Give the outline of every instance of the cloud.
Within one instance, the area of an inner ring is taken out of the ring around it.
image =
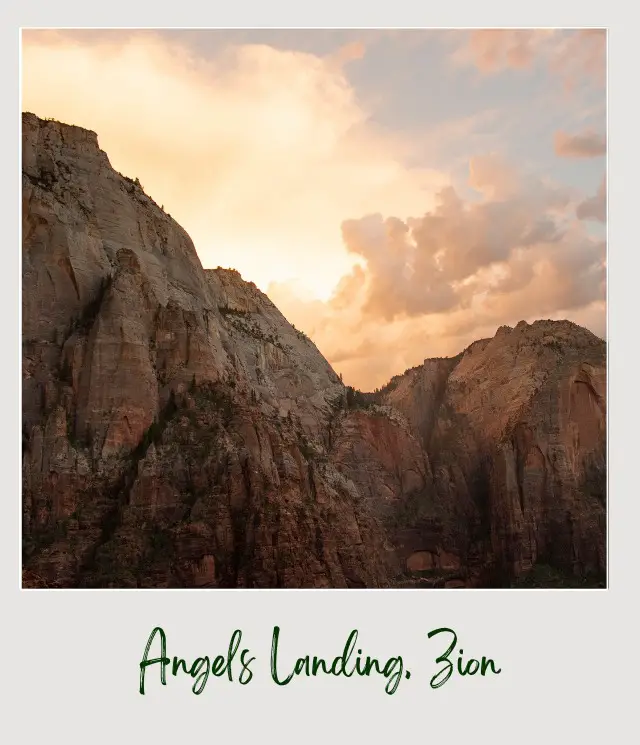
[[[604,87],[606,82],[606,74],[607,34],[606,29],[583,29],[577,31],[565,32],[558,35],[557,42],[549,49],[548,60],[549,70],[560,77],[564,84],[565,89],[570,90],[574,88],[585,81],[598,86]]]
[[[535,57],[537,50],[547,37],[547,31],[523,30],[484,29],[472,31],[468,38],[468,47],[458,56],[461,61],[473,61],[479,69],[485,72],[494,72],[507,68],[523,69],[530,67]]]
[[[304,328],[347,381],[367,389],[381,386],[393,375],[422,362],[425,357],[454,355],[476,339],[493,335],[500,325],[541,318],[567,318],[585,321],[597,333],[604,329],[606,286],[606,243],[591,236],[575,218],[575,196],[530,174],[518,173],[511,165],[492,155],[471,159],[468,180],[481,197],[465,199],[451,186],[440,191],[433,207],[418,217],[401,218],[376,214],[345,221],[342,228],[344,243],[359,263],[342,278],[330,300],[301,312],[299,295],[295,301],[279,288],[269,288],[269,293],[283,311],[304,319]]]
[[[339,67],[350,62],[361,60],[366,55],[366,47],[363,41],[357,40],[348,43],[339,48],[331,57],[331,61]]]
[[[606,138],[590,130],[584,132],[571,135],[563,131],[556,132],[554,138],[554,149],[557,156],[568,158],[591,158],[601,156],[606,154]]]
[[[477,281],[479,272],[498,264],[508,265],[517,252],[532,250],[541,245],[553,245],[562,240],[564,228],[557,214],[558,205],[567,203],[568,197],[560,191],[520,177],[498,157],[484,156],[471,160],[469,183],[483,194],[481,201],[465,202],[452,186],[438,193],[435,207],[420,217],[403,219],[373,215],[343,223],[342,231],[346,248],[365,262],[367,271],[366,296],[362,306],[363,313],[390,321],[398,316],[443,312],[468,302],[470,284]]]
[[[579,203],[576,209],[576,214],[579,219],[584,220],[595,220],[604,223],[606,222],[606,176],[603,176],[601,183],[595,195]]]
[[[498,325],[562,313],[595,325],[604,315],[604,245],[590,237],[581,221],[604,212],[604,189],[589,200],[517,170],[511,164],[486,153],[470,160],[468,184],[454,184],[448,164],[443,171],[406,164],[430,161],[410,143],[378,126],[345,75],[346,61],[355,59],[373,43],[365,36],[366,49],[354,44],[335,55],[322,56],[254,44],[230,45],[204,59],[187,47],[150,32],[101,34],[25,32],[23,42],[23,109],[95,130],[116,169],[131,177],[139,177],[148,193],[190,232],[204,266],[233,266],[265,290],[289,320],[308,334],[348,383],[370,390],[429,356],[454,355],[476,338],[493,334]],[[485,64],[536,65],[549,39],[534,35],[514,39],[495,57],[485,48]],[[484,152],[487,145],[466,135],[475,128],[475,117],[422,135],[432,154],[462,137],[467,152]],[[566,55],[568,46],[554,36],[556,47]]]
[[[393,212],[419,209],[431,190],[440,188],[450,177],[432,169],[406,166],[407,142],[374,124],[342,69],[332,58],[255,44],[225,46],[211,59],[203,59],[182,43],[173,43],[152,33],[68,36],[52,32],[25,32],[23,36],[23,109],[93,129],[115,168],[130,177],[138,177],[148,193],[190,232],[204,266],[233,266],[264,288],[272,281],[306,276],[314,293],[327,298],[337,278],[350,270],[354,263],[341,242],[340,225],[346,214],[366,214],[383,206]],[[341,53],[353,59],[363,52],[363,46],[354,43]]]
[[[566,88],[570,89],[583,82],[601,86],[605,85],[606,69],[606,29],[565,30],[555,29],[483,29],[468,32],[462,45],[457,46],[452,55],[454,63],[464,66],[472,65],[485,74],[493,74],[510,69],[522,70],[530,69],[539,64],[544,65],[548,71],[560,79]]]

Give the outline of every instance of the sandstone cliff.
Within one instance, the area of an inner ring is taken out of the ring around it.
[[[346,388],[309,338],[290,325],[268,298],[233,270],[203,270],[189,236],[135,182],[113,171],[93,132],[23,114],[23,581],[25,586],[80,587],[354,587],[506,585],[541,564],[574,578],[603,576],[605,564],[605,343],[571,323],[543,322],[502,330],[451,360],[431,360],[395,379],[379,394],[360,395]]]
[[[469,570],[490,568],[496,582],[525,574],[537,563],[551,566],[569,574],[584,576],[604,576],[606,560],[606,368],[605,343],[589,332],[569,322],[538,321],[530,325],[520,322],[515,328],[501,327],[494,338],[477,342],[454,360],[426,360],[424,365],[399,378],[381,395],[410,419],[412,429],[431,458],[438,504],[449,505],[457,516],[445,533],[452,536],[453,548]]]

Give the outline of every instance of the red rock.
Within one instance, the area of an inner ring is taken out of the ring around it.
[[[605,371],[605,342],[571,323],[545,321],[500,328],[494,338],[478,341],[454,359],[431,360],[395,378],[378,395],[359,396],[346,389],[310,339],[294,329],[266,296],[232,270],[203,270],[189,236],[134,183],[112,169],[93,132],[24,114],[23,125],[23,585],[55,587],[449,587],[507,585],[537,563],[577,576],[605,574]]]

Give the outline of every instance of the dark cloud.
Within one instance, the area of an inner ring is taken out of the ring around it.
[[[606,177],[604,177],[595,195],[579,203],[576,210],[577,217],[582,220],[595,220],[604,223],[606,222]]]
[[[554,149],[557,156],[568,158],[590,158],[602,156],[606,154],[606,138],[592,131],[588,131],[571,135],[563,131],[559,131],[555,133],[554,142]]]

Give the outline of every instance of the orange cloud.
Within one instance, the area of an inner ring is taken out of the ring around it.
[[[418,209],[430,192],[448,182],[448,176],[428,169],[406,167],[406,143],[372,125],[341,68],[318,56],[257,45],[231,46],[211,63],[193,56],[187,49],[148,32],[104,38],[75,33],[73,38],[53,32],[24,32],[22,109],[96,130],[100,144],[120,172],[139,179],[148,193],[187,229],[205,266],[233,266],[264,288],[271,282],[304,276],[312,293],[328,298],[337,278],[349,271],[355,262],[341,243],[340,226],[345,214],[363,214],[382,208],[395,212]],[[351,59],[364,51],[362,46],[350,46]]]
[[[568,34],[551,49],[549,55],[549,69],[554,73],[560,76],[566,89],[570,90],[583,81],[586,80],[603,87],[606,82],[607,33],[605,29],[583,29]]]
[[[108,42],[89,33],[71,38],[52,32],[27,32],[23,39],[23,109],[93,129],[117,170],[131,177],[139,177],[147,192],[189,230],[204,266],[232,266],[264,289],[290,320],[307,332],[349,383],[369,390],[428,356],[455,354],[476,338],[492,334],[498,325],[566,312],[595,324],[603,317],[604,247],[587,236],[577,218],[603,214],[588,199],[576,206],[570,194],[514,171],[511,166],[490,155],[471,160],[470,184],[479,197],[466,201],[445,173],[405,166],[411,153],[406,143],[374,126],[335,59],[255,45],[231,47],[210,63],[150,33],[113,35]],[[527,53],[516,44],[502,58],[523,64]],[[436,151],[440,140],[426,132],[425,137]],[[354,58],[364,50],[355,45],[344,58]],[[526,43],[539,53],[537,34]]]
[[[569,200],[557,189],[520,177],[501,160],[486,156],[472,159],[470,166],[470,183],[483,192],[483,200],[466,203],[452,186],[439,193],[435,207],[420,217],[403,221],[394,217],[384,219],[380,214],[343,223],[343,238],[348,250],[365,260],[367,269],[366,298],[362,307],[364,313],[390,320],[400,315],[415,315],[448,311],[465,302],[470,286],[479,271],[498,264],[508,264],[516,252],[559,243],[565,229],[557,214],[558,205]]]
[[[606,138],[592,131],[588,131],[571,135],[563,131],[557,131],[554,137],[554,149],[557,156],[568,158],[591,158],[601,156],[606,154]]]
[[[525,30],[482,29],[471,32],[469,39],[469,51],[477,66],[485,72],[491,72],[508,67],[523,69],[530,66],[534,58],[537,48],[545,37],[545,32]]]
[[[606,74],[606,29],[565,30],[547,29],[484,29],[471,31],[463,44],[453,53],[453,61],[462,65],[473,65],[484,73],[495,73],[507,69],[528,69],[540,61],[544,63],[549,71],[556,75],[563,81],[565,88],[570,89],[584,80],[604,86]]]
[[[343,65],[350,62],[360,60],[365,56],[366,50],[365,44],[361,41],[353,41],[341,47],[332,57],[333,61],[339,66]]]
[[[342,278],[329,302],[306,305],[293,288],[269,287],[269,293],[285,314],[302,319],[303,327],[348,382],[369,390],[384,384],[391,376],[422,362],[425,357],[454,355],[476,339],[491,336],[500,325],[545,318],[568,318],[588,325],[594,332],[604,334],[606,286],[605,243],[590,236],[571,215],[576,208],[572,195],[530,175],[520,174],[498,158],[485,156],[470,161],[470,182],[483,194],[480,200],[465,201],[451,186],[440,192],[433,208],[417,218],[402,219],[375,214],[346,221],[342,228],[345,245],[361,262]]]

